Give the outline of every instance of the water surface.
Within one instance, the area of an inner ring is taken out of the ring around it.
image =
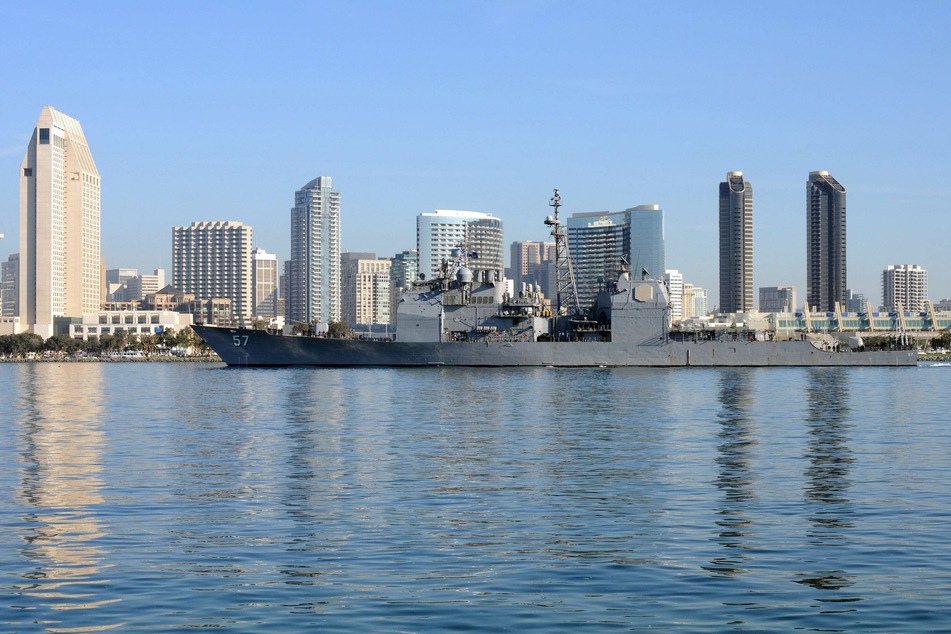
[[[891,632],[951,630],[951,552],[946,535],[951,508],[948,367],[781,369],[234,369],[214,364],[0,363],[4,400],[0,420],[0,632],[164,632],[206,627],[235,632],[366,631],[785,631]]]

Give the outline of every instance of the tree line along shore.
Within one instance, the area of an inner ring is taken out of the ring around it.
[[[109,333],[87,340],[75,339],[62,334],[45,339],[39,335],[31,333],[22,333],[10,335],[0,335],[0,361],[68,360],[89,361],[143,361],[148,360],[179,361],[197,361],[218,360],[217,356],[189,327],[177,331],[166,329],[158,333],[141,335],[125,332]]]

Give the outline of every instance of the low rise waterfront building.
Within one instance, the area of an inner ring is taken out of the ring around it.
[[[114,334],[125,332],[137,336],[157,334],[163,330],[170,329],[177,331],[190,326],[192,322],[191,315],[172,311],[130,310],[104,310],[97,313],[84,314],[79,323],[70,323],[68,335],[72,338],[86,340],[99,337],[104,334]]]
[[[21,326],[21,324],[19,316],[0,316],[0,336],[5,335],[10,335],[19,334],[26,330],[25,326]]]
[[[939,311],[929,302],[925,311],[872,311],[868,302],[865,310],[859,312],[841,311],[809,311],[808,307],[792,312],[771,312],[729,313],[717,315],[714,319],[683,320],[682,327],[688,328],[711,327],[742,327],[770,332],[773,337],[784,339],[800,337],[805,333],[854,334],[865,336],[893,336],[910,335],[927,338],[951,329],[951,311]]]

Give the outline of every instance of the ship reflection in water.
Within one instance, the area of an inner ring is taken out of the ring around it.
[[[103,408],[101,373],[94,368],[80,373],[70,372],[71,367],[58,364],[27,364],[19,375],[18,394],[19,431],[17,441],[21,465],[18,496],[25,509],[34,508],[16,529],[22,540],[19,565],[23,566],[22,583],[17,590],[27,602],[38,601],[54,614],[62,613],[70,632],[97,631],[119,627],[122,623],[110,622],[99,608],[121,601],[107,586],[108,580],[103,575],[107,553],[102,545],[107,536],[105,523],[97,516],[97,506],[103,503],[103,458],[105,439],[100,421]],[[57,631],[58,622],[43,623],[49,631]]]

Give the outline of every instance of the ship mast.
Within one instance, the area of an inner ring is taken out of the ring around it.
[[[559,220],[559,209],[561,205],[561,199],[557,187],[549,204],[554,210],[554,217],[550,216],[546,217],[545,224],[552,227],[551,234],[555,239],[556,269],[556,280],[557,286],[555,315],[567,315],[569,297],[573,304],[573,314],[580,314],[581,310],[577,292],[577,288],[570,257],[567,236],[562,227]]]

